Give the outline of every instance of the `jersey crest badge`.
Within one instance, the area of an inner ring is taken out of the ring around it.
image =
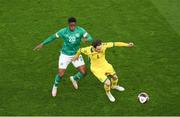
[[[81,34],[77,33],[74,35],[78,38],[81,36],[79,35]]]

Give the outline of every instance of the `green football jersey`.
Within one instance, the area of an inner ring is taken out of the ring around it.
[[[79,50],[81,42],[81,38],[86,37],[87,37],[87,38],[90,42],[92,39],[92,37],[82,28],[78,26],[77,26],[74,31],[70,31],[69,27],[64,28],[60,30],[56,33],[56,36],[57,38],[60,37],[64,40],[63,48],[62,46],[61,51],[63,54],[70,55],[75,55],[78,50]]]
[[[94,41],[93,40],[91,36],[82,28],[77,26],[74,31],[70,31],[69,27],[64,28],[58,31],[56,34],[49,37],[41,43],[44,45],[45,45],[51,42],[57,38],[59,38],[59,37],[63,39],[64,41],[63,47],[60,50],[63,54],[68,55],[75,55],[78,50],[79,50],[81,42],[81,38],[83,38],[83,37],[87,39],[90,42]]]

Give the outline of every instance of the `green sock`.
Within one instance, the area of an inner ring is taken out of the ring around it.
[[[55,78],[54,84],[57,88],[62,78],[58,75],[56,75]]]
[[[73,79],[77,81],[79,79],[81,79],[85,76],[80,72],[79,72],[73,76]]]

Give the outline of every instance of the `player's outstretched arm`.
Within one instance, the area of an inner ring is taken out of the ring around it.
[[[81,48],[77,51],[76,55],[72,58],[72,61],[74,61],[78,59],[82,52],[83,54],[88,56],[89,54],[89,52],[88,52],[90,49],[90,47],[83,47],[85,48]]]
[[[43,49],[43,46],[48,44],[54,40],[56,39],[56,35],[52,35],[50,36],[45,40],[34,48],[33,50],[36,51],[37,49],[37,51],[41,49],[42,47]]]
[[[39,49],[43,48],[43,44],[41,42],[40,44],[36,46],[33,50],[36,51],[41,50]]]
[[[79,49],[76,54],[71,60],[72,61],[76,61],[79,57],[81,53],[81,49]]]
[[[123,47],[123,46],[126,47],[130,47],[130,48],[134,46],[134,45],[131,41],[130,43],[118,42],[114,42],[114,46]]]

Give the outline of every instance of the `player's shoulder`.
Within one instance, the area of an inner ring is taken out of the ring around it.
[[[58,32],[63,32],[67,31],[68,27],[64,27],[60,29],[59,28]]]
[[[92,46],[88,46],[86,47],[82,47],[81,50],[82,51],[86,53],[90,53],[92,50]]]
[[[107,46],[110,42],[103,42],[102,44],[103,46]]]
[[[102,43],[102,48],[105,49],[108,44],[105,42]]]
[[[103,42],[102,45],[107,45],[107,42]]]
[[[86,30],[82,27],[78,26],[77,27],[76,26],[77,30],[82,31]]]
[[[102,43],[102,46],[104,49],[113,47],[114,45],[114,43],[112,42],[106,42]]]

